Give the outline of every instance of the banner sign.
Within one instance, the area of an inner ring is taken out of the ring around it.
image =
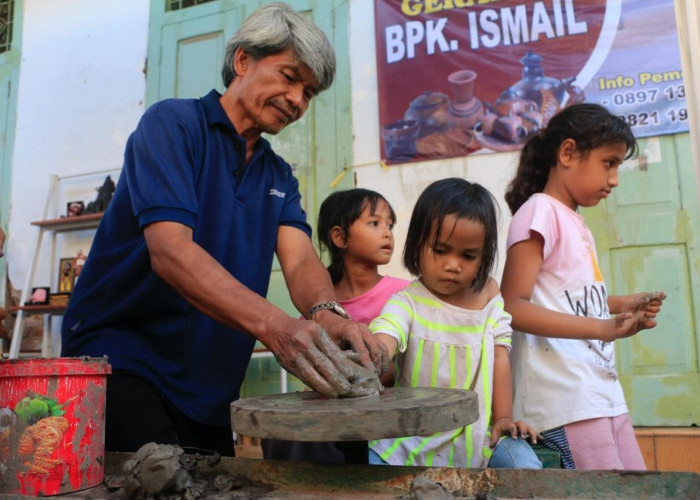
[[[546,125],[550,117],[567,104],[582,102],[597,102],[628,121],[637,138],[688,131],[688,120],[675,21],[673,0],[375,0],[375,19],[380,128],[383,159],[393,163],[462,156],[475,152],[509,151],[519,149],[530,136]]]

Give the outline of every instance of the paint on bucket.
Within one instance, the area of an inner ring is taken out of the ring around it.
[[[0,492],[40,496],[66,493],[96,486],[104,480],[104,429],[107,375],[112,372],[106,356],[103,358],[56,358],[0,360]]]

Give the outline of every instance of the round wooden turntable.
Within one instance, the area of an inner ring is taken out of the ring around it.
[[[419,435],[427,435],[468,425],[478,420],[478,401],[476,392],[459,389],[437,388],[412,388],[396,387],[385,389],[382,394],[355,398],[330,399],[312,391],[297,392],[242,399],[231,403],[231,420],[233,432],[252,437],[301,441],[353,441]]]

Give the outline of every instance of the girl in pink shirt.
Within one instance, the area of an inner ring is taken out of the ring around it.
[[[328,267],[334,287],[337,299],[348,312],[353,320],[367,324],[379,314],[384,304],[392,294],[404,288],[410,281],[381,275],[377,266],[388,264],[393,253],[394,245],[393,229],[396,218],[393,208],[383,196],[376,192],[360,188],[332,193],[325,199],[320,208],[317,232],[322,255],[327,253],[330,259]]]
[[[328,268],[333,283],[337,301],[343,306],[353,320],[367,324],[380,313],[384,304],[392,295],[409,284],[408,280],[380,275],[378,266],[388,264],[392,256],[394,248],[393,229],[396,219],[393,208],[382,195],[372,190],[357,188],[332,193],[321,203],[317,228],[318,240],[322,255],[327,254],[330,260]],[[275,440],[263,440],[262,444],[264,459],[306,461],[320,463],[368,463],[368,441],[328,442],[302,442]],[[381,378],[385,385],[393,385],[393,374],[391,370]]]
[[[507,254],[501,289],[507,311],[511,314],[514,331],[511,355],[514,385],[514,417],[529,422],[541,431],[545,445],[561,451],[563,468],[594,469],[646,469],[633,429],[615,365],[614,340],[631,336],[643,329],[656,327],[655,317],[666,294],[661,292],[610,297],[598,264],[594,239],[577,208],[595,206],[617,186],[619,164],[637,152],[637,143],[627,123],[596,104],[583,103],[569,106],[553,117],[545,128],[528,140],[522,151],[517,172],[506,192],[505,198],[513,215],[507,239]]]

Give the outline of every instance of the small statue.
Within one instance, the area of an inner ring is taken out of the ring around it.
[[[97,197],[93,202],[89,202],[83,213],[85,214],[96,213],[100,213],[105,211],[113,196],[115,189],[115,183],[112,181],[111,176],[107,176],[102,186],[97,189],[98,193]]]
[[[86,261],[87,257],[82,250],[78,250],[76,257],[72,260],[72,265],[74,277],[74,283],[76,282],[79,276]]]

